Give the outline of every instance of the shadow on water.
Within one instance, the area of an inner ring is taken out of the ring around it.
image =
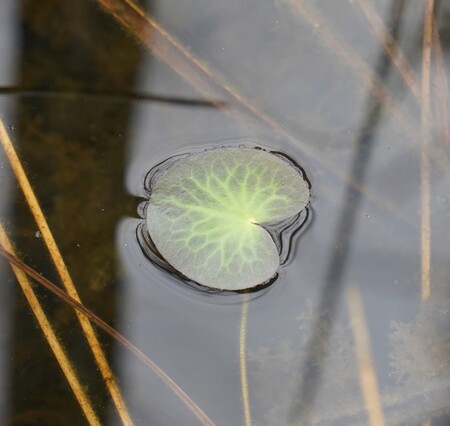
[[[125,92],[103,91],[90,90],[85,92],[80,91],[58,90],[47,89],[29,88],[17,86],[15,87],[10,86],[8,87],[0,87],[0,95],[19,95],[22,97],[48,97],[54,99],[76,100],[85,98],[91,100],[101,100],[109,102],[128,102],[145,101],[191,107],[222,108],[226,107],[226,102],[218,100],[212,100],[192,99],[180,97],[166,96],[161,95],[132,92],[127,93]]]
[[[290,420],[294,422],[300,419],[303,424],[310,424],[315,399],[321,385],[321,378],[328,355],[328,349],[333,329],[333,321],[344,289],[346,266],[350,254],[355,227],[364,193],[356,190],[348,185],[343,197],[342,208],[335,231],[334,243],[330,245],[329,259],[321,292],[321,296],[317,308],[317,315],[312,324],[312,334],[306,348],[306,358],[300,370],[302,378],[292,402],[290,413]],[[383,103],[370,96],[367,102],[365,117],[360,127],[352,162],[348,181],[358,183],[360,187],[364,188],[378,130],[378,126],[383,114]],[[401,29],[401,17],[404,6],[404,0],[392,2],[388,28],[392,28],[394,39]],[[382,81],[387,81],[391,70],[391,62],[381,51],[375,71]]]
[[[118,283],[113,235],[117,221],[131,210],[132,201],[122,188],[126,137],[129,125],[130,102],[109,102],[110,95],[131,94],[134,76],[142,54],[137,46],[131,46],[122,33],[108,22],[92,2],[81,1],[60,7],[50,2],[22,2],[20,21],[19,65],[16,80],[21,85],[4,87],[0,93],[16,101],[15,131],[12,136],[58,244],[86,306],[96,306],[96,312],[109,323],[114,323],[117,309],[116,290]],[[67,418],[73,424],[85,424],[85,419],[46,343],[30,317],[30,311],[21,294],[16,294],[12,346],[13,359],[11,380],[9,386],[10,402],[8,423],[13,424],[67,424]],[[82,382],[88,382],[94,405],[102,422],[106,421],[110,399],[71,309],[37,289],[38,298],[43,301],[50,320],[70,353]],[[17,189],[14,215],[10,220],[11,233],[17,247],[26,248],[27,260],[45,276],[56,281],[55,273],[34,223],[24,202],[22,193]],[[101,335],[106,354],[111,355],[111,339]],[[90,97],[80,96],[80,92],[91,93]],[[48,90],[35,92],[40,87]],[[70,196],[63,195],[69,189]]]

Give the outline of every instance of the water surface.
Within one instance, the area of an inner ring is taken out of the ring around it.
[[[185,285],[150,262],[139,247],[136,230],[142,221],[137,208],[146,195],[145,176],[152,167],[173,155],[221,146],[234,139],[283,151],[304,166],[313,187],[308,222],[293,239],[292,252],[274,284],[249,298],[245,340],[251,419],[252,425],[370,425],[367,403],[361,388],[349,289],[359,289],[370,342],[370,356],[377,379],[377,393],[386,425],[418,425],[430,418],[432,426],[448,423],[450,411],[449,327],[450,229],[448,98],[450,9],[446,2],[436,1],[430,74],[431,131],[420,120],[427,101],[421,98],[423,8],[404,1],[240,1],[139,2],[143,12],[163,28],[136,26],[137,19],[126,6],[115,17],[93,0],[82,0],[57,6],[51,1],[17,3],[7,0],[0,4],[0,115],[7,128],[84,304],[123,334],[161,367],[218,426],[245,424],[241,390],[240,349],[241,317],[245,294],[215,295]],[[10,425],[88,424],[41,332],[6,260],[0,262],[0,424]],[[101,331],[97,333],[117,378],[135,425],[198,425],[198,420],[162,381],[129,351]],[[71,307],[35,285],[40,300],[69,355],[103,425],[121,424]],[[59,285],[58,276],[4,153],[0,147],[0,219],[25,262]],[[383,48],[393,36],[396,59],[402,53],[412,76],[409,86]],[[380,38],[371,28],[378,16],[383,24]],[[429,256],[430,281],[421,273]],[[425,212],[430,208],[429,232]],[[421,295],[429,283],[430,296]],[[422,242],[429,233],[430,248]],[[116,0],[104,4],[126,4]]]

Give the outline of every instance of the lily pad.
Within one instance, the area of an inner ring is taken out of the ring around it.
[[[274,224],[297,214],[307,205],[309,197],[309,187],[299,171],[286,161],[275,155],[259,149],[243,148],[223,148],[192,155],[174,164],[156,180],[151,189],[151,194],[147,209],[147,226],[154,245],[165,260],[184,276],[202,285],[223,290],[242,290],[265,283],[275,275],[280,263],[277,247],[270,234],[263,226]]]

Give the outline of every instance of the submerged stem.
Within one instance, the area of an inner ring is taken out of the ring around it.
[[[248,295],[244,293],[244,298],[242,306],[242,310],[240,326],[239,344],[240,366],[241,388],[243,409],[245,424],[245,426],[252,426],[251,417],[249,397],[249,391],[247,373],[246,346],[246,335],[248,312]]]

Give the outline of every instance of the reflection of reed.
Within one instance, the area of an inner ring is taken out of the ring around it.
[[[330,246],[329,258],[325,273],[319,304],[317,308],[318,312],[312,323],[312,335],[308,342],[306,351],[308,355],[302,364],[300,372],[302,376],[297,394],[293,396],[290,414],[291,421],[295,422],[299,420],[308,425],[311,421],[313,407],[322,379],[322,373],[328,354],[335,316],[345,281],[346,266],[349,256],[360,206],[362,201],[362,192],[356,192],[348,185],[342,201],[342,208],[336,223],[336,228],[334,238]],[[376,135],[385,104],[382,99],[368,96],[365,114],[360,126],[357,142],[349,173],[350,181],[357,181],[363,189],[373,150]],[[391,69],[391,62],[384,57],[381,45],[380,53],[376,68],[377,79],[382,81],[386,80]],[[390,13],[394,36],[399,29],[401,22],[396,13]],[[326,41],[334,43],[327,35]],[[370,353],[369,349],[365,347],[365,353]],[[361,384],[364,379],[360,378]]]
[[[361,9],[375,34],[383,47],[386,54],[395,66],[404,82],[421,106],[422,99],[421,88],[417,83],[417,77],[410,63],[400,48],[396,39],[391,35],[390,31],[384,24],[368,0],[354,0]],[[436,111],[434,111],[435,117],[429,117],[431,128],[439,122],[437,130],[440,134],[441,142],[441,149],[448,150],[448,145],[450,141],[449,89],[439,34],[436,25],[432,25],[432,49],[437,64],[436,69],[436,77],[433,81],[433,95],[436,99]],[[445,173],[450,177],[450,170],[446,161],[441,156],[438,150],[432,145],[427,147],[429,152],[440,167],[441,171]],[[405,0],[395,2],[398,12],[400,14],[405,4]]]
[[[12,269],[36,319],[57,361],[88,422],[92,426],[101,424],[84,389],[75,372],[48,319],[26,275],[18,266],[11,264]],[[4,247],[7,251],[16,256],[14,249],[1,223],[0,224],[0,247]]]
[[[163,370],[127,339],[104,321],[88,309],[77,300],[73,298],[32,268],[25,264],[14,255],[6,250],[1,244],[0,246],[0,255],[10,262],[10,264],[15,266],[31,277],[37,282],[56,295],[66,303],[75,309],[77,313],[88,319],[97,326],[136,355],[139,358],[170,388],[191,411],[198,419],[203,426],[214,426],[214,424],[209,418],[189,397]]]
[[[324,24],[324,19],[320,14],[312,5],[306,6],[304,1],[296,0],[285,0],[297,17],[314,29],[321,43],[327,47],[331,53],[339,57],[343,62],[363,84],[367,91],[377,101],[382,104],[387,111],[391,112],[401,125],[406,134],[410,136],[414,135],[416,126],[403,112],[397,101],[392,97],[383,80],[377,73],[372,71],[368,65],[362,60],[348,47],[341,41],[337,35]]]
[[[307,23],[316,34],[323,45],[328,48],[330,52],[340,58],[343,62],[354,74],[374,97],[383,102],[386,110],[391,111],[396,119],[401,124],[405,134],[420,148],[420,142],[417,133],[419,129],[409,115],[405,114],[396,100],[392,96],[387,87],[377,74],[372,72],[368,65],[353,53],[328,26],[324,24],[325,20],[311,3],[295,0],[284,0],[298,16],[302,21]],[[364,14],[386,55],[398,71],[402,79],[420,105],[421,97],[420,88],[416,82],[416,76],[409,62],[398,45],[395,35],[389,30],[389,26],[385,25],[367,0],[355,0]],[[440,171],[450,177],[450,169],[447,162],[443,159],[440,151],[430,143],[428,147],[428,155],[438,167]],[[392,216],[396,217],[395,208],[387,201],[374,196],[370,191],[365,191],[358,186],[358,182],[351,182],[358,190],[364,192],[365,199],[382,200],[382,205]],[[391,18],[400,17],[404,7],[408,2],[396,0],[392,2]]]
[[[390,32],[388,28],[380,18],[370,2],[367,0],[355,0],[355,2],[360,8],[369,23],[372,30],[382,46],[387,56],[398,71],[403,80],[418,101],[420,101],[421,97],[420,89],[417,85],[416,76],[412,67],[408,60],[399,47],[397,42]],[[397,9],[394,13],[398,15],[403,11],[405,0],[394,1],[395,8]]]

